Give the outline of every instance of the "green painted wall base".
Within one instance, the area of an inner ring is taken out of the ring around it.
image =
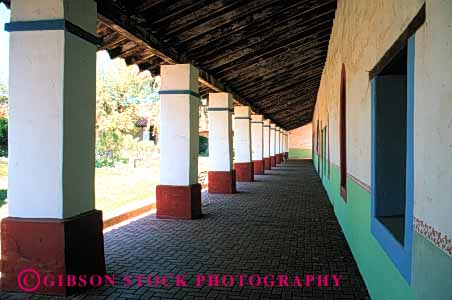
[[[335,213],[344,233],[368,289],[370,295],[373,300],[407,300],[414,299],[414,292],[398,271],[372,234],[370,229],[371,207],[371,197],[369,192],[354,181],[349,177],[347,181],[347,202],[344,201],[340,195],[340,174],[339,170],[336,166],[330,165],[330,179],[327,171],[323,177],[322,181],[331,202],[334,208]],[[315,156],[313,162],[316,169],[318,165],[317,156]]]
[[[420,234],[414,231],[413,248],[412,277],[411,285],[407,283],[371,233],[370,225],[371,211],[371,198],[370,193],[350,177],[347,180],[347,201],[345,202],[340,195],[339,185],[340,181],[340,173],[338,167],[330,164],[330,174],[328,178],[328,171],[324,174],[320,173],[322,182],[327,192],[329,199],[333,206],[335,213],[345,235],[368,289],[372,300],[437,300],[452,300],[452,258]],[[318,171],[318,158],[315,154],[313,161],[314,167]],[[322,161],[319,166],[322,168]],[[327,166],[324,170],[328,170]]]
[[[289,151],[289,158],[304,159],[308,159],[312,158],[312,150],[310,149],[306,149],[290,148]]]
[[[412,284],[415,291],[415,300],[434,299],[452,300],[452,258],[442,251],[431,242],[415,231],[413,243],[413,279]]]

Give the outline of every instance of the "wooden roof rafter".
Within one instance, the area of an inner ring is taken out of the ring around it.
[[[97,0],[98,8],[98,22],[97,35],[104,40],[99,50],[107,50],[112,58],[121,57],[130,65],[136,64],[141,71],[148,70],[153,75],[160,74],[160,64],[191,63],[199,69],[200,95],[204,97],[210,92],[228,91],[240,104],[249,105],[253,111],[271,119],[281,127],[289,130],[305,124],[311,120],[325,60],[336,8],[336,0]],[[11,0],[0,0],[8,6]]]

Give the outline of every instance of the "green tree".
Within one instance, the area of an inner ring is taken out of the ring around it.
[[[8,103],[8,89],[6,84],[2,82],[0,82],[0,105],[7,105]]]
[[[131,137],[135,137],[139,133],[140,129],[135,124],[141,117],[138,110],[138,105],[142,103],[151,103],[155,104],[158,100],[158,96],[156,88],[156,79],[146,72],[138,72],[138,67],[127,67],[123,60],[117,59],[103,64],[98,64],[97,77],[97,86],[96,113],[97,123],[96,162],[97,166],[114,166],[115,163],[123,160],[121,153],[125,146],[125,140],[130,147]]]
[[[4,117],[0,117],[0,156],[8,157],[8,119]]]

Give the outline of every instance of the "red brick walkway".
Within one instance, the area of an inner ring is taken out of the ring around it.
[[[238,184],[239,193],[231,195],[204,195],[203,202],[204,218],[192,221],[158,220],[152,215],[105,233],[106,260],[109,273],[117,274],[115,287],[105,287],[91,290],[84,294],[70,297],[74,299],[113,300],[138,299],[149,300],[162,299],[368,299],[367,291],[333,211],[310,160],[290,161],[269,172],[270,175],[256,176],[256,182]],[[290,281],[298,274],[304,281],[306,274],[336,274],[342,276],[341,285],[335,288],[330,277],[328,287],[253,287],[248,284],[242,287],[237,284],[232,287],[195,287],[196,274],[258,274],[262,277],[269,274],[287,274]],[[186,274],[188,287],[176,287],[172,281],[169,287],[124,287],[122,275],[126,274]],[[1,293],[0,299],[57,299],[53,297]]]

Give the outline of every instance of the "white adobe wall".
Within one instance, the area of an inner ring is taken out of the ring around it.
[[[414,216],[423,220],[444,234],[452,237],[452,201],[450,201],[452,174],[452,72],[452,0],[381,0],[373,1],[351,0],[339,0],[327,59],[323,73],[313,119],[313,129],[316,130],[318,120],[324,125],[329,123],[329,140],[331,144],[331,162],[339,166],[339,102],[341,67],[342,63],[346,65],[347,125],[347,172],[365,184],[370,185],[371,167],[371,129],[370,125],[371,101],[371,90],[368,71],[372,69],[399,36],[420,9],[426,3],[426,23],[416,32],[415,67],[415,151],[415,195]]]
[[[415,107],[414,118],[415,122],[414,141],[415,176],[415,196],[414,215],[431,225],[442,233],[452,237],[452,139],[452,1],[443,1],[434,0],[427,1],[426,14],[426,24],[417,32],[415,42]]]

